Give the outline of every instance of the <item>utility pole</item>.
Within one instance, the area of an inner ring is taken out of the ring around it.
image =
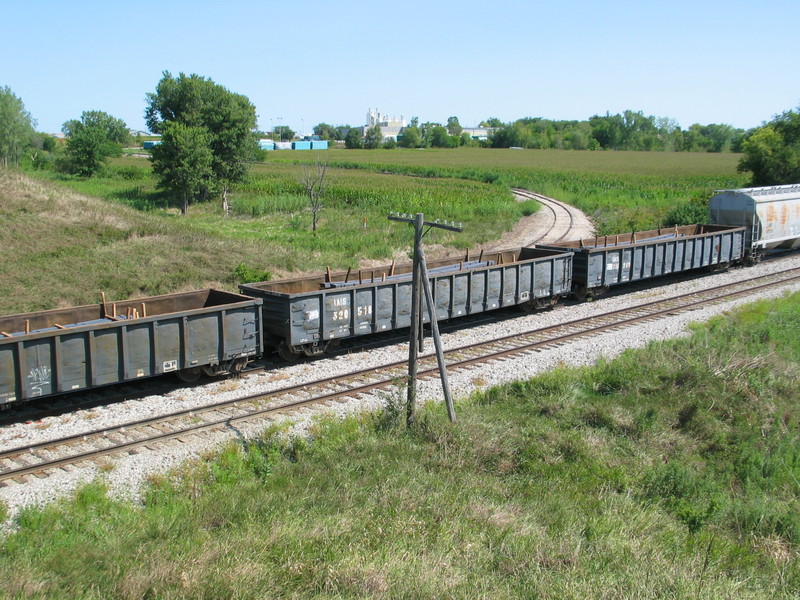
[[[423,293],[427,305],[443,390],[449,418],[453,423],[456,418],[446,370],[446,365],[439,331],[435,305],[429,279],[426,261],[422,245],[422,239],[425,234],[424,227],[428,225],[428,232],[433,227],[458,232],[462,231],[462,226],[437,220],[432,222],[425,221],[422,213],[411,215],[392,213],[388,216],[389,220],[412,223],[415,228],[412,288],[412,300],[411,323],[409,338],[409,355],[407,401],[407,426],[412,426],[415,421],[417,365],[423,337],[423,314],[421,309]]]

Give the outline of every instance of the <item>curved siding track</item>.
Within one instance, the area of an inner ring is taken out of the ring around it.
[[[571,239],[594,237],[594,227],[586,215],[578,209],[567,204],[540,194],[521,189],[515,188],[513,192],[518,201],[537,200],[544,208],[531,215],[523,218],[507,233],[498,241],[481,246],[480,249],[491,251],[501,249],[526,247],[539,243],[551,243]]]
[[[550,243],[590,236],[593,232],[593,227],[583,212],[567,204],[540,194],[522,189],[516,188],[512,190],[516,197],[520,199],[533,199],[542,204],[545,210],[540,212],[547,215],[547,220],[542,219],[540,226],[541,230],[532,232],[528,244],[543,243]]]

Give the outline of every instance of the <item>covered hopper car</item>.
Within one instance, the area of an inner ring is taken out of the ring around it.
[[[766,251],[777,249],[794,249],[800,246],[800,184],[747,188],[718,191],[709,202],[710,223],[722,225],[745,227],[745,255],[750,262],[757,262]]]

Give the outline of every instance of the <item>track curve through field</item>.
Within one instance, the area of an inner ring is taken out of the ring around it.
[[[512,191],[518,199],[533,199],[540,203],[544,210],[539,211],[540,216],[538,226],[530,231],[529,244],[544,243],[551,243],[587,237],[593,234],[594,227],[583,212],[572,206],[541,194],[518,188],[514,188]]]
[[[532,215],[526,216],[519,220],[510,231],[503,235],[499,240],[478,246],[478,250],[493,251],[501,249],[528,247],[538,243],[542,244],[575,239],[594,237],[594,226],[585,214],[578,209],[567,204],[541,194],[514,187],[512,191],[517,201],[535,200],[541,204],[543,208]]]

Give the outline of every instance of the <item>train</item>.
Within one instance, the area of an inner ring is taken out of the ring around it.
[[[330,272],[316,276],[241,284],[237,293],[211,289],[75,307],[0,317],[0,408],[39,398],[173,373],[187,383],[206,375],[240,373],[251,361],[276,353],[285,360],[322,355],[344,339],[363,337],[410,327],[412,265],[392,263],[381,268]],[[699,224],[575,240],[429,261],[429,274],[436,320],[452,319],[513,306],[526,312],[548,308],[567,296],[583,299],[601,296],[608,288],[671,274],[757,262],[767,251],[800,247],[800,184],[718,191],[710,201],[710,224]]]

